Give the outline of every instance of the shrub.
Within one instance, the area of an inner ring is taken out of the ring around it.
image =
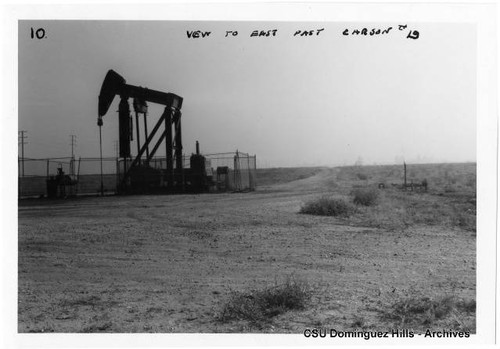
[[[475,214],[470,213],[466,211],[467,212],[457,212],[453,220],[454,224],[459,227],[465,230],[475,232],[476,230],[476,218]]]
[[[269,321],[271,318],[290,310],[300,309],[304,309],[307,302],[311,294],[311,290],[307,283],[288,277],[284,283],[260,290],[253,290],[246,293],[234,292],[228,302],[224,305],[219,317],[220,321],[225,322],[233,320],[246,320],[256,324]]]
[[[352,194],[354,197],[353,201],[356,205],[371,206],[377,204],[379,196],[379,192],[376,189],[372,188],[360,188],[353,190]]]
[[[456,329],[463,329],[465,323],[464,319],[468,316],[475,313],[476,309],[476,304],[475,300],[467,300],[459,299],[453,296],[445,296],[432,299],[428,297],[409,297],[396,301],[392,306],[389,311],[385,312],[384,317],[393,320],[396,327],[406,327],[410,326],[425,327],[433,325],[440,321],[453,320],[449,323]],[[461,319],[463,321],[456,321]]]
[[[323,197],[315,199],[305,203],[301,208],[300,213],[310,214],[314,215],[331,216],[342,216],[346,217],[350,215],[353,211],[353,207],[347,202],[343,199],[327,197],[328,196],[323,196]]]

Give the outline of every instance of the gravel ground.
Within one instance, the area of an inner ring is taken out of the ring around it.
[[[336,174],[334,169],[324,169],[310,177],[291,182],[259,187],[256,192],[193,195],[92,197],[57,201],[31,200],[19,202],[19,241],[18,332],[133,332],[190,333],[251,332],[300,333],[307,327],[320,326],[344,329],[362,328],[387,330],[394,325],[386,315],[396,301],[408,297],[429,297],[433,299],[450,295],[465,300],[475,300],[476,284],[476,233],[445,224],[376,227],[370,224],[298,213],[304,202],[323,193]],[[245,321],[221,322],[219,318],[221,309],[235,291],[242,292],[264,288],[281,282],[289,277],[301,280],[311,287],[312,295],[305,309],[286,312],[258,326]],[[475,331],[475,313],[446,320],[442,326],[468,325]]]

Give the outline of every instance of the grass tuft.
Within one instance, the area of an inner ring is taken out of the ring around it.
[[[289,277],[284,283],[260,290],[253,290],[245,293],[237,292],[233,292],[228,302],[224,305],[219,317],[220,322],[226,322],[234,320],[246,320],[253,324],[261,325],[269,321],[274,317],[290,310],[299,310],[304,309],[311,295],[311,290],[308,284],[302,281]]]
[[[301,207],[300,213],[315,215],[328,216],[340,216],[347,217],[355,210],[350,203],[343,199],[335,198],[324,196],[307,202]]]
[[[379,196],[379,192],[377,189],[371,188],[357,188],[352,191],[352,195],[354,196],[353,201],[356,205],[370,206],[375,205],[378,203]]]
[[[464,325],[467,321],[466,320],[471,314],[475,314],[476,308],[476,304],[475,300],[471,300],[467,301],[453,296],[446,296],[433,299],[428,297],[409,297],[396,301],[389,310],[385,312],[383,317],[393,321],[395,326],[401,328],[405,327],[424,328],[431,326],[436,326],[443,322],[452,324],[455,330],[466,329]]]

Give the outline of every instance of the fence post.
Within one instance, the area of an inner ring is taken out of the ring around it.
[[[76,175],[76,191],[75,195],[78,195],[78,190],[80,183],[80,173],[81,159],[81,155],[79,158],[77,174]]]
[[[239,158],[239,152],[237,149],[236,154],[234,157],[234,184],[236,191],[240,191],[241,189],[241,176]]]
[[[116,161],[116,190],[117,193],[118,191],[120,180],[120,172],[119,163],[119,159],[117,156]]]
[[[253,180],[253,190],[257,189],[256,188],[256,155],[254,155],[253,173],[252,182]]]
[[[252,189],[251,180],[250,163],[250,156],[251,155],[247,154],[247,166],[248,180],[248,184],[249,188],[247,189],[251,190]]]

